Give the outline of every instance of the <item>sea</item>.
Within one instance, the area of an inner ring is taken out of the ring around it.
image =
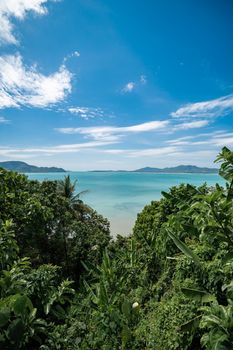
[[[211,187],[218,183],[223,186],[226,182],[217,174],[164,174],[148,173],[126,172],[70,172],[66,173],[35,173],[25,174],[31,179],[35,179],[40,181],[47,180],[59,180],[63,179],[65,175],[70,175],[72,181],[77,180],[76,192],[88,191],[80,198],[85,202],[110,221],[110,226],[112,237],[118,234],[125,235],[131,234],[138,213],[142,211],[143,207],[153,201],[161,198],[161,191],[168,191],[170,187],[178,185],[183,183],[187,183],[198,186],[206,182]]]

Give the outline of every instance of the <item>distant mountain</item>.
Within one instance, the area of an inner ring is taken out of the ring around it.
[[[155,173],[204,173],[209,174],[214,173],[218,173],[218,169],[216,168],[199,167],[192,165],[179,165],[181,166],[162,168],[157,168],[147,167],[135,170],[132,172],[136,172]]]
[[[0,167],[1,167],[7,170],[15,171],[23,173],[41,173],[60,172],[64,172],[66,171],[62,168],[52,167],[39,167],[32,165],[30,165],[24,162],[18,161],[7,161],[3,162],[0,162]]]

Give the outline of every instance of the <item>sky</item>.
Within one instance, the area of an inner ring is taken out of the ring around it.
[[[233,40],[233,4],[232,0],[95,0],[0,0],[0,161],[17,160],[40,166],[58,166],[70,170],[102,170],[137,169],[145,166],[162,167],[184,164],[214,167],[213,161],[223,146],[233,147]]]

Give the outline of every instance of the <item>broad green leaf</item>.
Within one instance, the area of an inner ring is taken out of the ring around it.
[[[200,315],[196,316],[196,317],[192,319],[187,322],[186,322],[179,327],[179,331],[180,330],[183,332],[187,332],[193,329],[198,327],[200,320],[200,319],[202,316],[203,315]]]
[[[181,288],[181,290],[185,295],[186,296],[195,300],[205,303],[211,302],[216,300],[215,296],[206,292],[206,291],[194,289],[188,288]]]
[[[188,257],[194,261],[195,263],[199,265],[200,263],[199,259],[195,253],[183,242],[177,237],[169,230],[167,231],[170,237],[174,242],[179,249]]]
[[[2,327],[6,325],[10,318],[10,309],[6,308],[2,308],[0,311],[0,327]]]
[[[27,308],[31,311],[33,309],[32,304],[29,298],[25,295],[20,295],[16,300],[13,305],[13,309],[16,314],[19,315],[25,313],[25,312]]]

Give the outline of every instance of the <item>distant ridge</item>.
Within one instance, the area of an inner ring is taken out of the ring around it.
[[[213,174],[218,173],[218,169],[214,168],[200,167],[192,165],[178,165],[180,166],[172,167],[160,168],[146,167],[130,171],[124,170],[94,170],[88,172],[130,172],[151,173],[194,173]],[[3,162],[0,162],[0,167],[8,170],[15,171],[22,173],[46,173],[63,172],[67,172],[63,168],[53,167],[39,167],[34,165],[30,165],[25,162],[19,161],[7,161]]]
[[[204,173],[209,174],[214,173],[218,173],[219,170],[216,168],[198,167],[199,166],[189,165],[181,165],[174,167],[158,168],[146,167],[135,170],[133,172],[161,173]]]
[[[215,168],[200,167],[192,165],[178,165],[180,166],[172,167],[160,168],[146,167],[134,170],[126,171],[128,170],[98,170],[88,171],[91,172],[131,172],[150,173],[169,173],[173,174],[178,173],[193,173],[214,174],[218,173],[219,169]]]
[[[40,167],[32,165],[30,165],[24,162],[20,161],[6,161],[4,162],[0,162],[0,167],[1,167],[7,170],[16,171],[22,173],[47,173],[62,172],[66,172],[63,168],[51,167]]]

